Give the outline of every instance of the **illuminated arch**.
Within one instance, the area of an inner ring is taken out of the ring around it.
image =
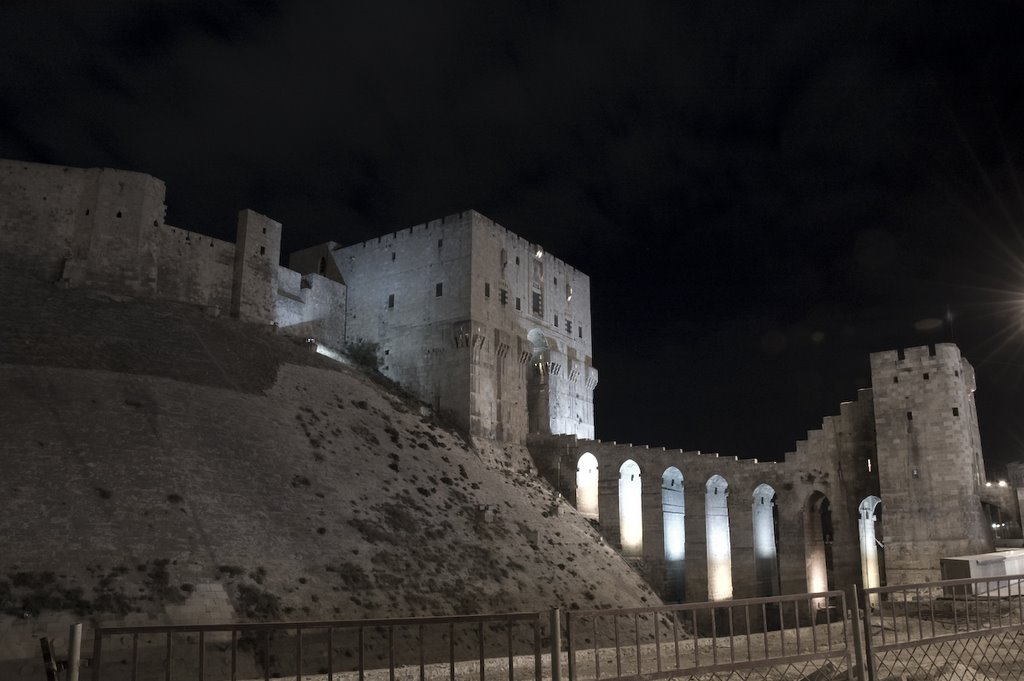
[[[822,592],[831,588],[831,557],[832,529],[830,503],[828,497],[819,491],[814,491],[808,498],[804,508],[804,531],[807,586],[809,592]]]
[[[708,581],[708,592],[709,600],[731,599],[733,590],[731,568],[731,542],[728,512],[728,483],[722,476],[715,474],[706,482],[706,529]]]
[[[881,499],[876,496],[868,496],[859,504],[859,517],[858,521],[860,540],[863,586],[869,588],[881,586],[883,558],[882,544],[878,541],[876,524],[879,522],[881,513]],[[872,606],[878,605],[878,594],[872,594],[870,600]]]
[[[777,540],[778,536],[776,497],[775,491],[769,484],[760,484],[754,491],[752,497],[752,512],[753,546],[758,596],[770,596],[780,593],[779,580]]]
[[[681,601],[685,599],[685,510],[682,472],[677,467],[669,467],[664,472],[662,478],[662,494],[663,528],[666,571],[665,600],[670,601]]]
[[[619,504],[619,523],[620,543],[623,554],[627,556],[638,557],[642,555],[642,490],[640,468],[634,460],[628,460],[620,466],[618,494]]]
[[[576,475],[576,503],[577,511],[585,517],[597,520],[599,516],[598,491],[598,463],[596,457],[591,452],[585,452],[578,460]]]

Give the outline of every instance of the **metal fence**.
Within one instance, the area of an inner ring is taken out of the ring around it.
[[[563,619],[558,611],[466,616],[280,623],[95,628],[89,676],[94,681],[223,681],[292,678],[302,681],[525,681],[560,680],[564,660],[569,681],[635,681],[668,678],[725,681],[853,681],[995,681],[1024,679],[1024,577],[1020,576],[976,578],[874,588],[863,591],[864,619],[856,607],[850,611],[843,591],[627,609],[569,610]],[[861,635],[866,643],[862,658]]]
[[[367,681],[403,681],[443,679],[503,680],[541,679],[542,626],[549,614],[532,612],[512,614],[284,623],[257,623],[214,625],[181,625],[95,628],[91,672],[92,681],[209,681],[280,678]]]
[[[632,609],[573,611],[567,613],[568,672],[570,681],[615,681],[633,679],[681,678],[738,681],[752,679],[813,679],[817,681],[852,678],[850,634],[843,591],[828,592]]]
[[[864,591],[865,615],[864,621],[869,677],[871,681],[898,681],[904,679],[934,679],[944,681],[1024,680],[1024,662],[1021,642],[1024,637],[1024,575],[950,580],[939,582],[871,588]]]

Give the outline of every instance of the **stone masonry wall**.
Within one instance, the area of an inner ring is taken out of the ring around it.
[[[983,483],[983,469],[979,469],[980,439],[973,397],[974,390],[973,371],[953,343],[871,354],[872,383],[874,387],[878,458],[883,509],[887,575],[891,584],[929,581],[940,577],[938,558],[992,551],[992,538],[981,507],[980,490]]]
[[[877,473],[868,473],[868,459],[874,455],[874,430],[871,391],[861,391],[856,402],[843,403],[839,415],[826,417],[820,430],[811,431],[783,463],[760,463],[755,460],[578,439],[571,437],[531,437],[530,449],[542,474],[579,508],[577,475],[581,472],[581,457],[591,453],[597,460],[598,525],[607,542],[620,548],[620,484],[628,461],[637,464],[641,486],[642,548],[634,564],[666,600],[700,601],[709,598],[708,482],[715,474],[725,478],[731,564],[726,568],[732,581],[732,596],[738,598],[821,590],[826,586],[810,584],[808,562],[818,561],[824,570],[824,540],[813,516],[812,500],[826,497],[830,501],[832,522],[832,589],[862,583],[857,508],[863,497],[877,493]],[[753,512],[758,501],[754,491],[766,483],[774,491],[777,532],[775,539],[777,565],[774,572],[755,551]],[[666,560],[666,515],[663,504],[672,469],[681,474],[684,506],[683,561]],[[807,537],[809,525],[819,534]]]
[[[527,383],[542,383],[543,401],[534,407],[544,412],[536,416],[540,431],[589,438],[594,436],[593,392],[597,382],[597,370],[593,368],[589,277],[477,212],[470,210],[473,232],[473,274],[472,317],[476,324],[493,330],[478,361],[474,362],[474,407],[481,431],[502,439],[515,432],[514,440],[522,441],[529,428],[526,418]],[[531,330],[542,335],[548,347],[540,367],[536,357],[527,363],[524,353],[535,352],[529,341]],[[539,294],[540,307],[534,307],[534,294]]]
[[[277,321],[281,224],[251,211],[240,213],[237,245],[164,224],[164,183],[143,173],[101,168],[81,169],[0,159],[0,266],[41,275],[43,279],[75,287],[93,288],[116,294],[192,303],[224,315],[229,313],[249,321],[288,327],[291,332],[303,333],[311,329],[340,338],[344,324],[344,289],[325,283],[312,292],[293,295],[279,307],[283,318]]]

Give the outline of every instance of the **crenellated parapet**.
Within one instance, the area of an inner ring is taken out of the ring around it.
[[[200,306],[212,313],[301,334],[315,331],[331,338],[339,338],[338,321],[343,320],[344,288],[323,281],[315,292],[294,291],[297,274],[279,267],[281,224],[248,209],[239,213],[235,244],[165,223],[165,187],[162,181],[142,173],[102,168],[81,169],[0,159],[0,248],[5,266],[28,271],[63,286],[95,289],[126,296],[174,301]]]

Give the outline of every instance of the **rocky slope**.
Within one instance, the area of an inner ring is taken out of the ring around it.
[[[423,405],[372,375],[314,354],[304,344],[191,307],[111,298],[95,292],[62,289],[9,269],[0,269],[0,486],[0,677],[32,673],[40,635],[63,637],[70,621],[142,623],[428,615],[654,603],[656,597],[592,528],[534,474],[525,448],[471,442],[438,421]]]

